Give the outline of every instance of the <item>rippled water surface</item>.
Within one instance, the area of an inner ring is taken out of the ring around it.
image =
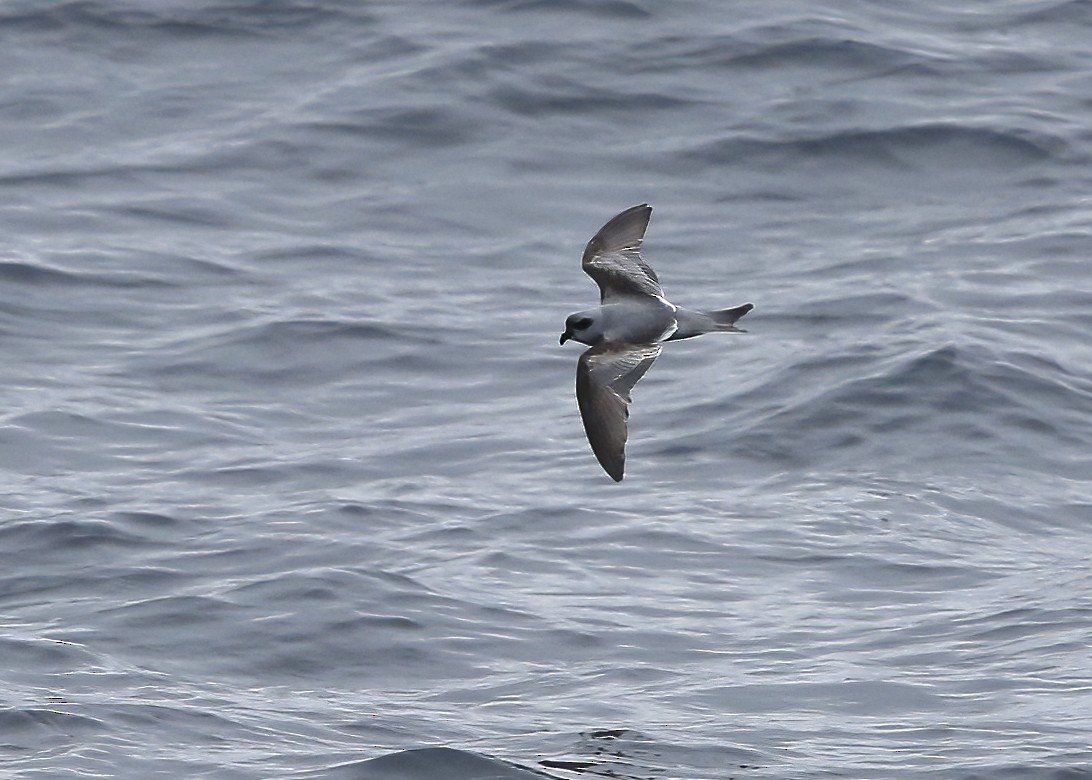
[[[1092,44],[1092,9],[1082,0],[990,0],[976,4],[469,0],[429,5],[318,0],[154,2],[23,0],[0,7],[0,468],[0,773],[6,777],[355,778],[370,780],[576,778],[1092,778]],[[572,391],[578,348],[556,344],[566,315],[595,303],[596,288],[578,267],[583,244],[615,212],[647,200],[655,209],[644,250],[675,303],[712,309],[753,301],[743,334],[672,343],[634,393],[626,481],[614,484],[587,448]]]

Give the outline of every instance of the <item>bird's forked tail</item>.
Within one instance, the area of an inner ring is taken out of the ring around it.
[[[685,309],[677,306],[675,313],[677,326],[675,331],[667,340],[681,340],[712,332],[740,332],[740,328],[735,328],[734,323],[753,308],[752,304],[749,303],[729,309],[708,312]]]
[[[754,308],[752,303],[747,303],[733,308],[716,311],[706,312],[709,317],[713,319],[719,329],[728,330],[734,330],[734,323],[736,322]]]

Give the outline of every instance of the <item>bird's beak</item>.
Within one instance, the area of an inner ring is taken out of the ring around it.
[[[564,345],[566,341],[571,338],[571,330],[567,330],[561,334],[559,342],[560,345]]]

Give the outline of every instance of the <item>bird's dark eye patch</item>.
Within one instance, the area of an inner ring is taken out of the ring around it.
[[[583,330],[591,326],[593,319],[586,317],[577,320],[573,323],[573,327],[578,330]]]

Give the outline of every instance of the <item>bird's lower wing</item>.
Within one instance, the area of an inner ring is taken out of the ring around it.
[[[662,351],[658,344],[613,344],[594,347],[582,353],[578,363],[576,384],[577,398],[586,434],[593,451],[605,471],[617,482],[623,478],[628,428],[627,424],[631,390],[644,375]]]

